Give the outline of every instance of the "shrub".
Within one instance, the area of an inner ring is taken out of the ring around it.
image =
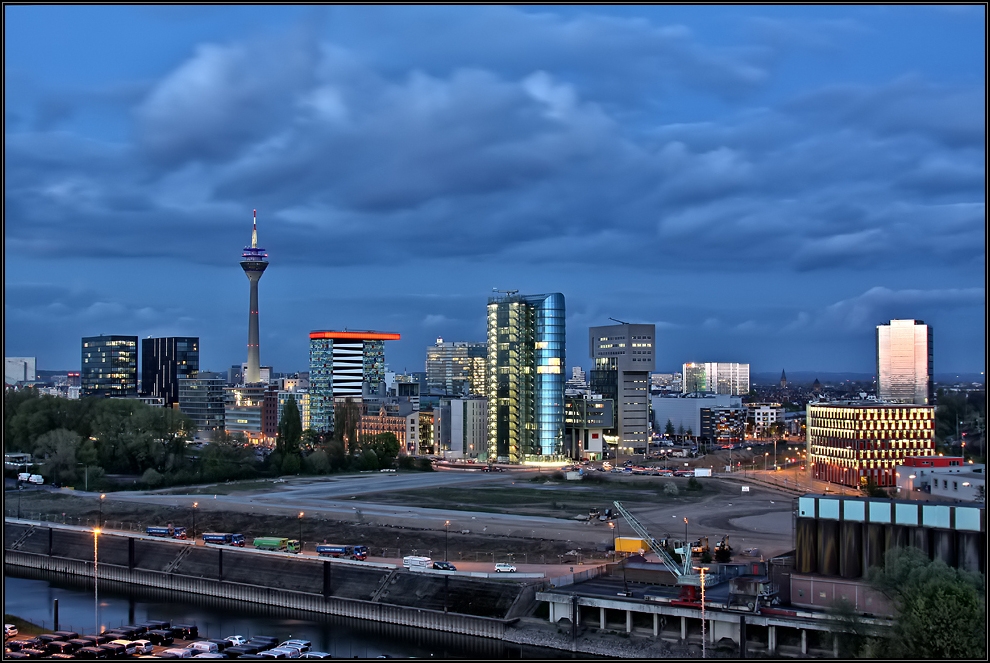
[[[695,477],[691,477],[688,482],[687,489],[691,491],[698,491],[702,490],[702,484]]]
[[[152,468],[148,468],[142,476],[141,481],[148,486],[154,488],[155,488],[163,484],[164,478],[159,472]]]
[[[664,484],[663,493],[668,496],[676,496],[680,493],[675,483],[669,481]]]

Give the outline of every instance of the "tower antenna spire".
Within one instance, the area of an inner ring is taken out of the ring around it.
[[[257,211],[258,210],[254,209],[254,217],[253,224],[252,239],[251,248],[257,248]]]

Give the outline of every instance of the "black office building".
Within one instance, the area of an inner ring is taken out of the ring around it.
[[[82,344],[80,382],[80,395],[84,397],[136,397],[138,393],[137,368],[137,336],[103,335],[95,337],[82,337]]]
[[[142,366],[141,375],[141,387],[142,395],[163,398],[165,406],[171,408],[179,401],[179,379],[194,376],[199,370],[199,337],[165,337],[163,338],[146,338],[142,340],[141,357]]]

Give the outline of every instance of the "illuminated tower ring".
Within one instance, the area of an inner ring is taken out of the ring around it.
[[[254,210],[254,222],[252,235],[251,246],[244,248],[240,264],[250,282],[250,302],[248,336],[248,353],[247,368],[243,378],[245,384],[257,383],[261,381],[260,372],[259,322],[258,283],[268,265],[267,254],[263,248],[258,247],[257,236],[257,223],[256,210]]]

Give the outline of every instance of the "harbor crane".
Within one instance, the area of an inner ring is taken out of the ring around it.
[[[608,319],[618,323],[621,324],[631,324],[612,317],[609,317]]]
[[[624,508],[620,502],[614,501],[613,503],[617,511],[623,516],[630,526],[641,538],[647,542],[652,551],[656,553],[666,568],[676,579],[677,583],[682,589],[682,595],[694,597],[696,588],[713,585],[717,582],[717,577],[713,575],[701,575],[694,573],[691,560],[690,547],[689,542],[684,542],[683,551],[683,565],[678,563],[667,551],[663,543],[652,536],[641,523]]]

